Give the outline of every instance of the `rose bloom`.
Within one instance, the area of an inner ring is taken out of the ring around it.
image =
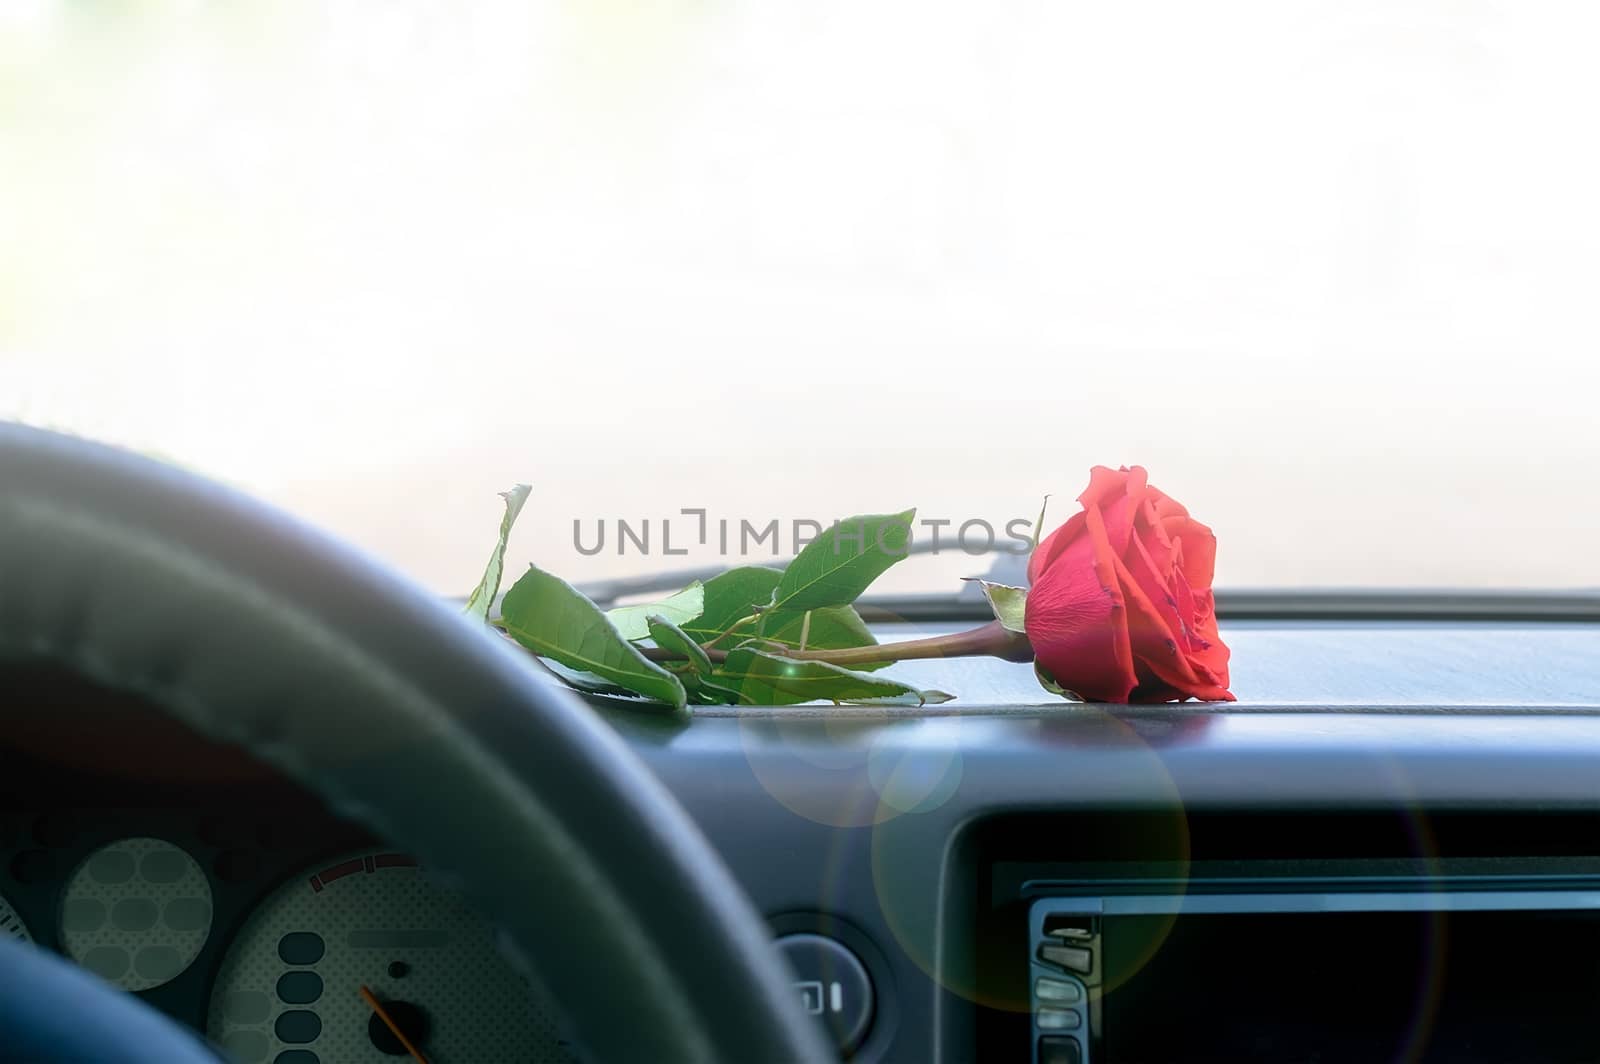
[[[1188,515],[1187,509],[1149,484],[1145,469],[1135,466],[1115,470],[1095,466],[1088,488],[1078,497],[1083,509],[1039,544],[1029,560],[1025,628],[1043,678],[1086,700],[1108,702],[1164,702],[1188,698],[1234,701],[1227,688],[1229,651],[1218,634],[1211,588],[1216,544],[1212,530]]]

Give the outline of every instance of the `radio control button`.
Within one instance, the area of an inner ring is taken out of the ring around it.
[[[1048,1008],[1041,1008],[1036,1015],[1036,1021],[1040,1030],[1068,1030],[1075,1029],[1081,1025],[1081,1016],[1077,1011],[1068,1009]]]
[[[1076,1038],[1068,1036],[1047,1036],[1040,1039],[1038,1045],[1038,1064],[1082,1064],[1081,1045]]]
[[[1080,974],[1089,974],[1092,969],[1092,950],[1085,948],[1059,945],[1045,944],[1040,946],[1038,956],[1043,961]]]
[[[1087,917],[1066,917],[1056,916],[1047,919],[1044,931],[1045,935],[1071,941],[1086,942],[1092,940],[1096,933],[1094,921]]]
[[[1035,995],[1042,1002],[1070,1005],[1079,1003],[1083,997],[1083,990],[1080,984],[1070,981],[1039,977],[1035,984]]]

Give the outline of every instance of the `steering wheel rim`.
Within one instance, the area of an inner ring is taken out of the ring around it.
[[[597,1060],[748,1064],[806,1064],[835,1059],[797,1003],[763,921],[686,812],[606,724],[513,648],[362,555],[285,515],[200,478],[110,447],[31,428],[0,424],[0,664],[51,660],[111,688],[133,691],[203,735],[241,746],[321,797],[338,813],[411,852],[454,885],[498,930],[512,958],[539,972],[581,1051]]]

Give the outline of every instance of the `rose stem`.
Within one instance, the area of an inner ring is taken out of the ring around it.
[[[991,656],[1011,661],[1024,662],[1033,660],[1033,651],[1025,635],[1005,629],[998,620],[967,631],[901,642],[827,650],[800,650],[777,647],[761,648],[772,654],[799,660],[814,660],[842,666],[873,664],[905,660],[973,656]],[[664,648],[642,647],[640,652],[653,661],[681,661],[683,655]],[[707,650],[710,659],[719,662],[726,659],[727,650]]]

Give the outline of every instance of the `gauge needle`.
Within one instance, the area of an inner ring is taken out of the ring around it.
[[[363,984],[359,989],[360,996],[379,1018],[411,1056],[417,1064],[429,1064],[427,1057],[422,1053],[397,1024],[370,989]]]

